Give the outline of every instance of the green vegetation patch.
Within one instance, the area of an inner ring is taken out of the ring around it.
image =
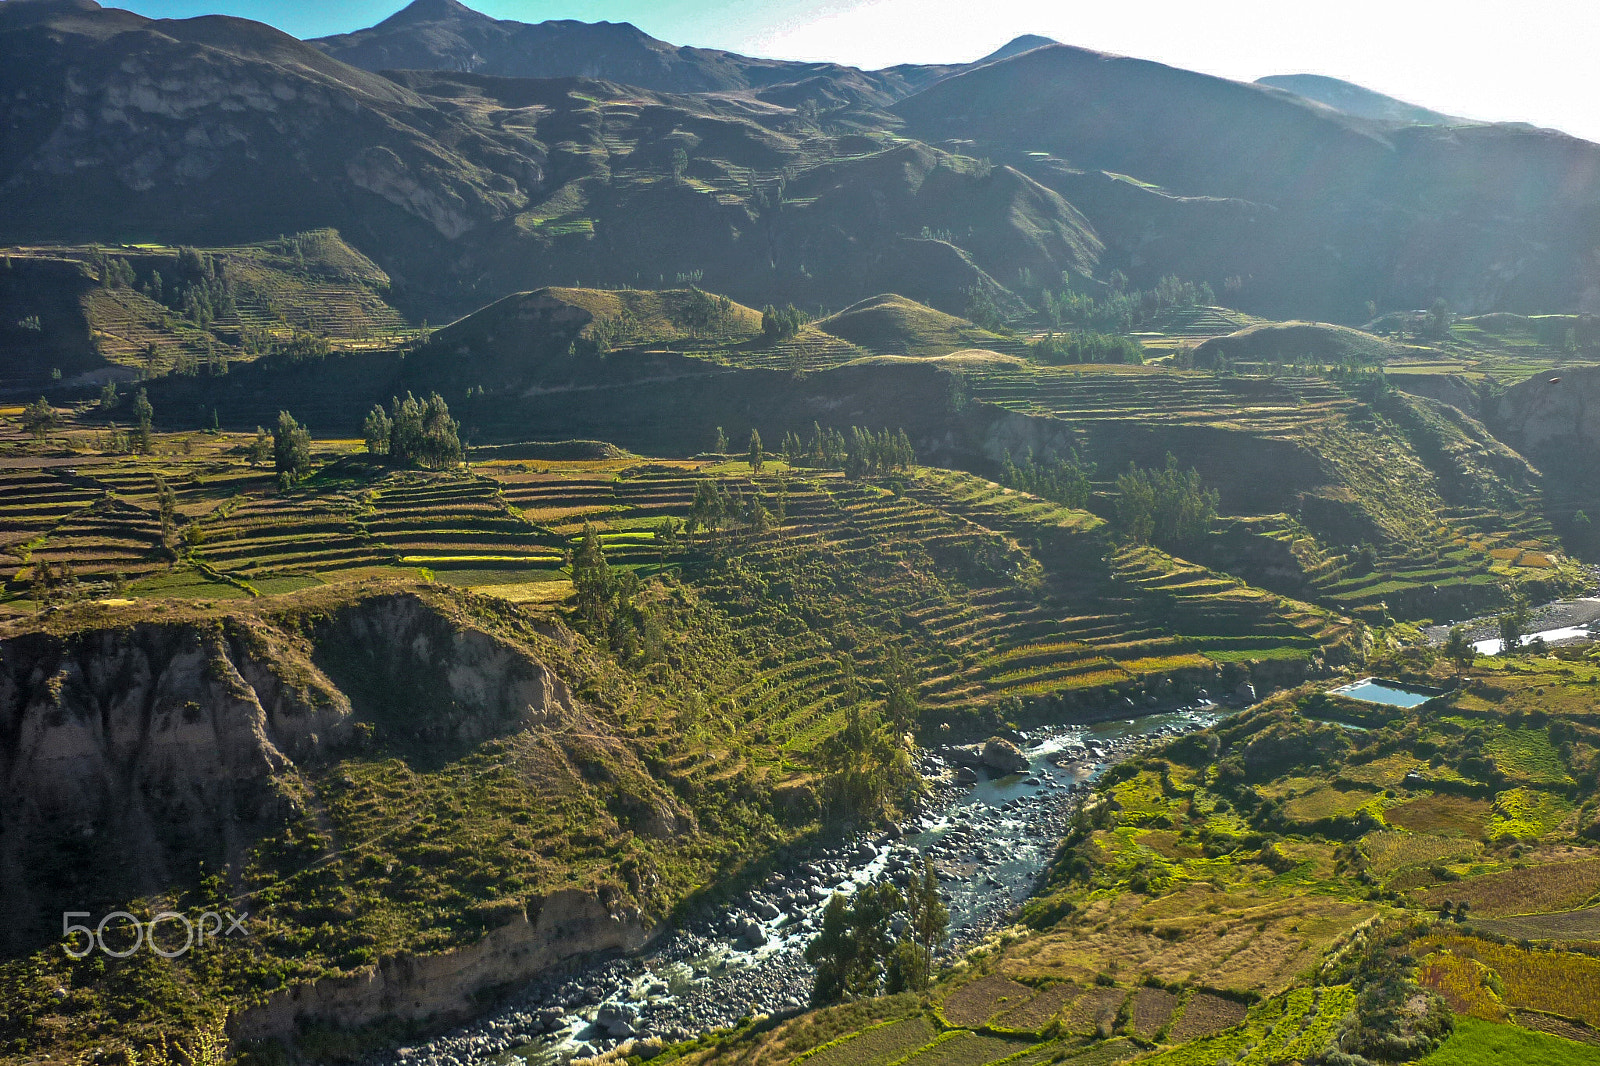
[[[1423,1066],[1507,1066],[1511,1064],[1538,1064],[1542,1066],[1600,1066],[1600,1048],[1510,1025],[1485,1021],[1470,1017],[1459,1017],[1456,1022],[1455,1031],[1442,1047],[1421,1061]]]
[[[1493,811],[1485,831],[1492,840],[1508,836],[1522,839],[1536,839],[1555,829],[1573,812],[1574,806],[1571,801],[1555,793],[1524,787],[1499,792],[1495,797]]]

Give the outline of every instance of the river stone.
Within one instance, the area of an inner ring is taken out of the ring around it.
[[[1019,748],[1012,742],[995,736],[984,744],[982,756],[984,765],[994,770],[1008,773],[1028,770],[1030,764]]]
[[[971,767],[963,766],[958,771],[956,777],[957,783],[961,785],[973,785],[977,783],[978,779],[977,773]]]
[[[780,908],[765,900],[759,900],[754,903],[752,908],[759,917],[764,920],[770,920],[776,918],[780,913]]]

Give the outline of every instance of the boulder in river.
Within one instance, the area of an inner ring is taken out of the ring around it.
[[[983,763],[986,767],[1004,773],[1020,772],[1029,769],[1030,763],[1017,746],[1011,741],[998,737],[993,737],[984,744],[982,755]]]
[[[978,776],[975,770],[967,766],[963,766],[957,771],[956,782],[960,785],[971,785],[976,784],[978,780]]]

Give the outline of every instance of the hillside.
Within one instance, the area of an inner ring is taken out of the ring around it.
[[[452,0],[417,0],[372,28],[308,42],[338,60],[368,70],[438,70],[520,78],[592,77],[672,94],[758,90],[759,95],[809,90],[813,98],[825,100],[830,92],[853,104],[885,106],[935,74],[918,68],[884,72],[867,72],[837,64],[789,62],[748,57],[719,50],[676,46],[651,37],[628,23],[553,20],[534,24],[491,18]]]
[[[829,739],[898,676],[910,676],[925,737],[981,735],[996,722],[1120,716],[1125,699],[1158,702],[1250,678],[1264,689],[1325,671],[1354,653],[1360,629],[1339,616],[1264,592],[1155,550],[1118,544],[1100,520],[968,476],[916,467],[890,477],[849,478],[826,468],[626,459],[505,460],[434,474],[350,457],[347,443],[317,442],[318,473],[287,493],[238,453],[243,440],[200,435],[159,438],[155,455],[4,470],[5,510],[28,539],[9,547],[3,719],[24,756],[7,770],[8,830],[0,859],[9,919],[1,985],[9,1002],[0,1047],[67,1053],[76,1047],[213,1027],[229,1011],[243,1031],[314,1045],[316,1020],[358,1028],[390,1011],[416,1022],[465,1016],[478,989],[529,977],[585,951],[634,947],[694,891],[729,892],[822,827]],[[57,951],[47,902],[62,890],[96,908],[154,909],[192,899],[252,900],[257,941],[200,957],[92,968]],[[621,608],[636,638],[597,622],[573,593],[570,556],[592,524],[611,564],[640,580]],[[764,532],[739,515],[669,541],[653,532],[667,516],[684,523],[707,488],[769,509]],[[49,842],[55,825],[100,826],[84,842],[116,860],[85,869]],[[104,706],[106,738],[68,743],[89,708]],[[162,484],[174,489],[169,530],[159,515]],[[137,989],[138,1006],[118,1014],[107,1007]],[[388,987],[387,1000],[338,989]],[[243,820],[216,817],[238,804],[254,813]],[[301,1018],[279,1015],[288,988]],[[399,953],[416,957],[402,972],[385,962]],[[68,584],[40,582],[44,565]],[[69,428],[60,443],[94,438]]]
[[[934,143],[960,137],[972,152],[1015,165],[1081,206],[1108,250],[1102,261],[1149,283],[1157,272],[1244,278],[1245,309],[1285,317],[1308,314],[1347,322],[1366,299],[1387,307],[1425,307],[1441,295],[1462,311],[1578,305],[1594,286],[1593,267],[1582,258],[1600,230],[1595,189],[1586,179],[1574,185],[1561,175],[1593,172],[1598,147],[1554,133],[1504,126],[1395,128],[1335,111],[1267,87],[1241,84],[1143,61],[1059,46],[1042,48],[947,79],[893,106],[911,134]],[[1170,253],[1151,247],[1150,219],[1167,217],[1183,231]],[[1127,179],[1122,190],[1098,188],[1097,172]],[[1494,265],[1513,259],[1524,265],[1494,283]],[[1120,219],[1102,207],[1121,204]]]
[[[1357,117],[1386,122],[1433,125],[1467,125],[1469,121],[1417,106],[1340,79],[1314,74],[1271,75],[1256,80],[1256,84],[1283,90]]]
[[[1023,1062],[1187,1064],[1412,1061],[1430,1064],[1506,1061],[1591,1065],[1600,1061],[1600,975],[1591,944],[1600,861],[1594,842],[1595,657],[1579,649],[1556,661],[1482,662],[1462,676],[1415,662],[1407,673],[1417,683],[1454,686],[1409,712],[1305,688],[1280,696],[1209,730],[1147,749],[1114,768],[1076,808],[1055,859],[1016,925],[992,934],[980,949],[947,964],[927,994],[881,996],[746,1028],[672,1048],[668,1060],[691,1066],[743,1063]]]
[[[106,248],[94,245],[8,248],[0,272],[0,328],[8,354],[0,372],[0,390],[36,392],[59,380],[64,387],[98,387],[109,381],[124,385],[146,375],[225,375],[228,365],[252,361],[309,334],[342,351],[391,347],[419,334],[390,303],[392,278],[333,231],[321,230],[251,245],[187,249],[149,244]],[[32,317],[39,320],[39,329],[18,328]]]
[[[1026,38],[974,64],[861,72],[826,64],[778,64],[658,42],[623,24],[498,22],[451,3],[418,3],[382,25],[320,46],[380,67],[396,62],[448,68],[375,74],[255,23],[223,17],[154,21],[92,4],[11,0],[0,19],[2,125],[0,243],[96,242],[217,245],[267,242],[277,235],[333,228],[391,278],[393,302],[412,322],[452,320],[507,294],[549,286],[664,286],[691,279],[757,308],[768,302],[837,309],[885,291],[963,315],[976,288],[1012,318],[1025,317],[1066,273],[1092,290],[1118,269],[1145,288],[1168,276],[1238,284],[1229,302],[1251,312],[1355,322],[1366,308],[1426,307],[1442,296],[1460,311],[1570,312],[1586,308],[1596,288],[1589,253],[1597,227],[1593,145],[1522,127],[1397,127],[1341,113],[1285,93]],[[1033,93],[1050,106],[1016,110]]]
[[[1313,363],[1358,367],[1383,365],[1401,353],[1397,346],[1377,336],[1347,327],[1322,323],[1285,322],[1253,325],[1227,335],[1206,340],[1193,350],[1194,366],[1215,368],[1221,360],[1286,364]]]

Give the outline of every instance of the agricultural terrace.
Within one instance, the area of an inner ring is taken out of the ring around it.
[[[105,433],[77,427],[55,442],[72,458],[18,459],[0,474],[0,500],[8,512],[7,603],[12,611],[35,611],[44,599],[254,598],[378,576],[423,576],[512,600],[559,602],[571,593],[569,555],[587,524],[595,528],[611,566],[667,578],[652,588],[664,621],[705,641],[703,692],[738,711],[744,729],[801,748],[829,733],[858,671],[869,677],[892,648],[905,655],[920,679],[920,700],[940,716],[1007,699],[1101,697],[1106,691],[1204,684],[1222,665],[1274,660],[1293,670],[1346,650],[1355,630],[1337,615],[1244,584],[1153,549],[1117,547],[1100,520],[964,474],[927,469],[876,481],[771,464],[753,478],[746,463],[636,459],[493,461],[443,473],[391,469],[357,453],[354,442],[318,442],[314,475],[285,492],[248,455],[253,436],[204,433],[158,435],[152,456],[96,455]],[[754,536],[737,518],[686,534],[697,488],[710,484],[742,507],[759,500],[772,521],[770,532]],[[40,585],[42,563],[63,588]],[[669,519],[678,534],[664,538],[657,528]]]
[[[993,358],[958,368],[971,399],[1029,417],[1031,434],[1045,440],[1065,440],[1084,459],[1098,465],[1096,511],[1110,513],[1109,484],[1133,456],[1146,465],[1158,465],[1168,453],[1180,456],[1221,492],[1225,524],[1200,552],[1204,561],[1285,592],[1372,621],[1460,614],[1467,605],[1499,603],[1502,586],[1524,586],[1530,598],[1546,598],[1581,581],[1542,514],[1534,480],[1509,476],[1521,462],[1444,406],[1362,383],[1317,376],[1237,377],[1145,367],[1042,367]]]

